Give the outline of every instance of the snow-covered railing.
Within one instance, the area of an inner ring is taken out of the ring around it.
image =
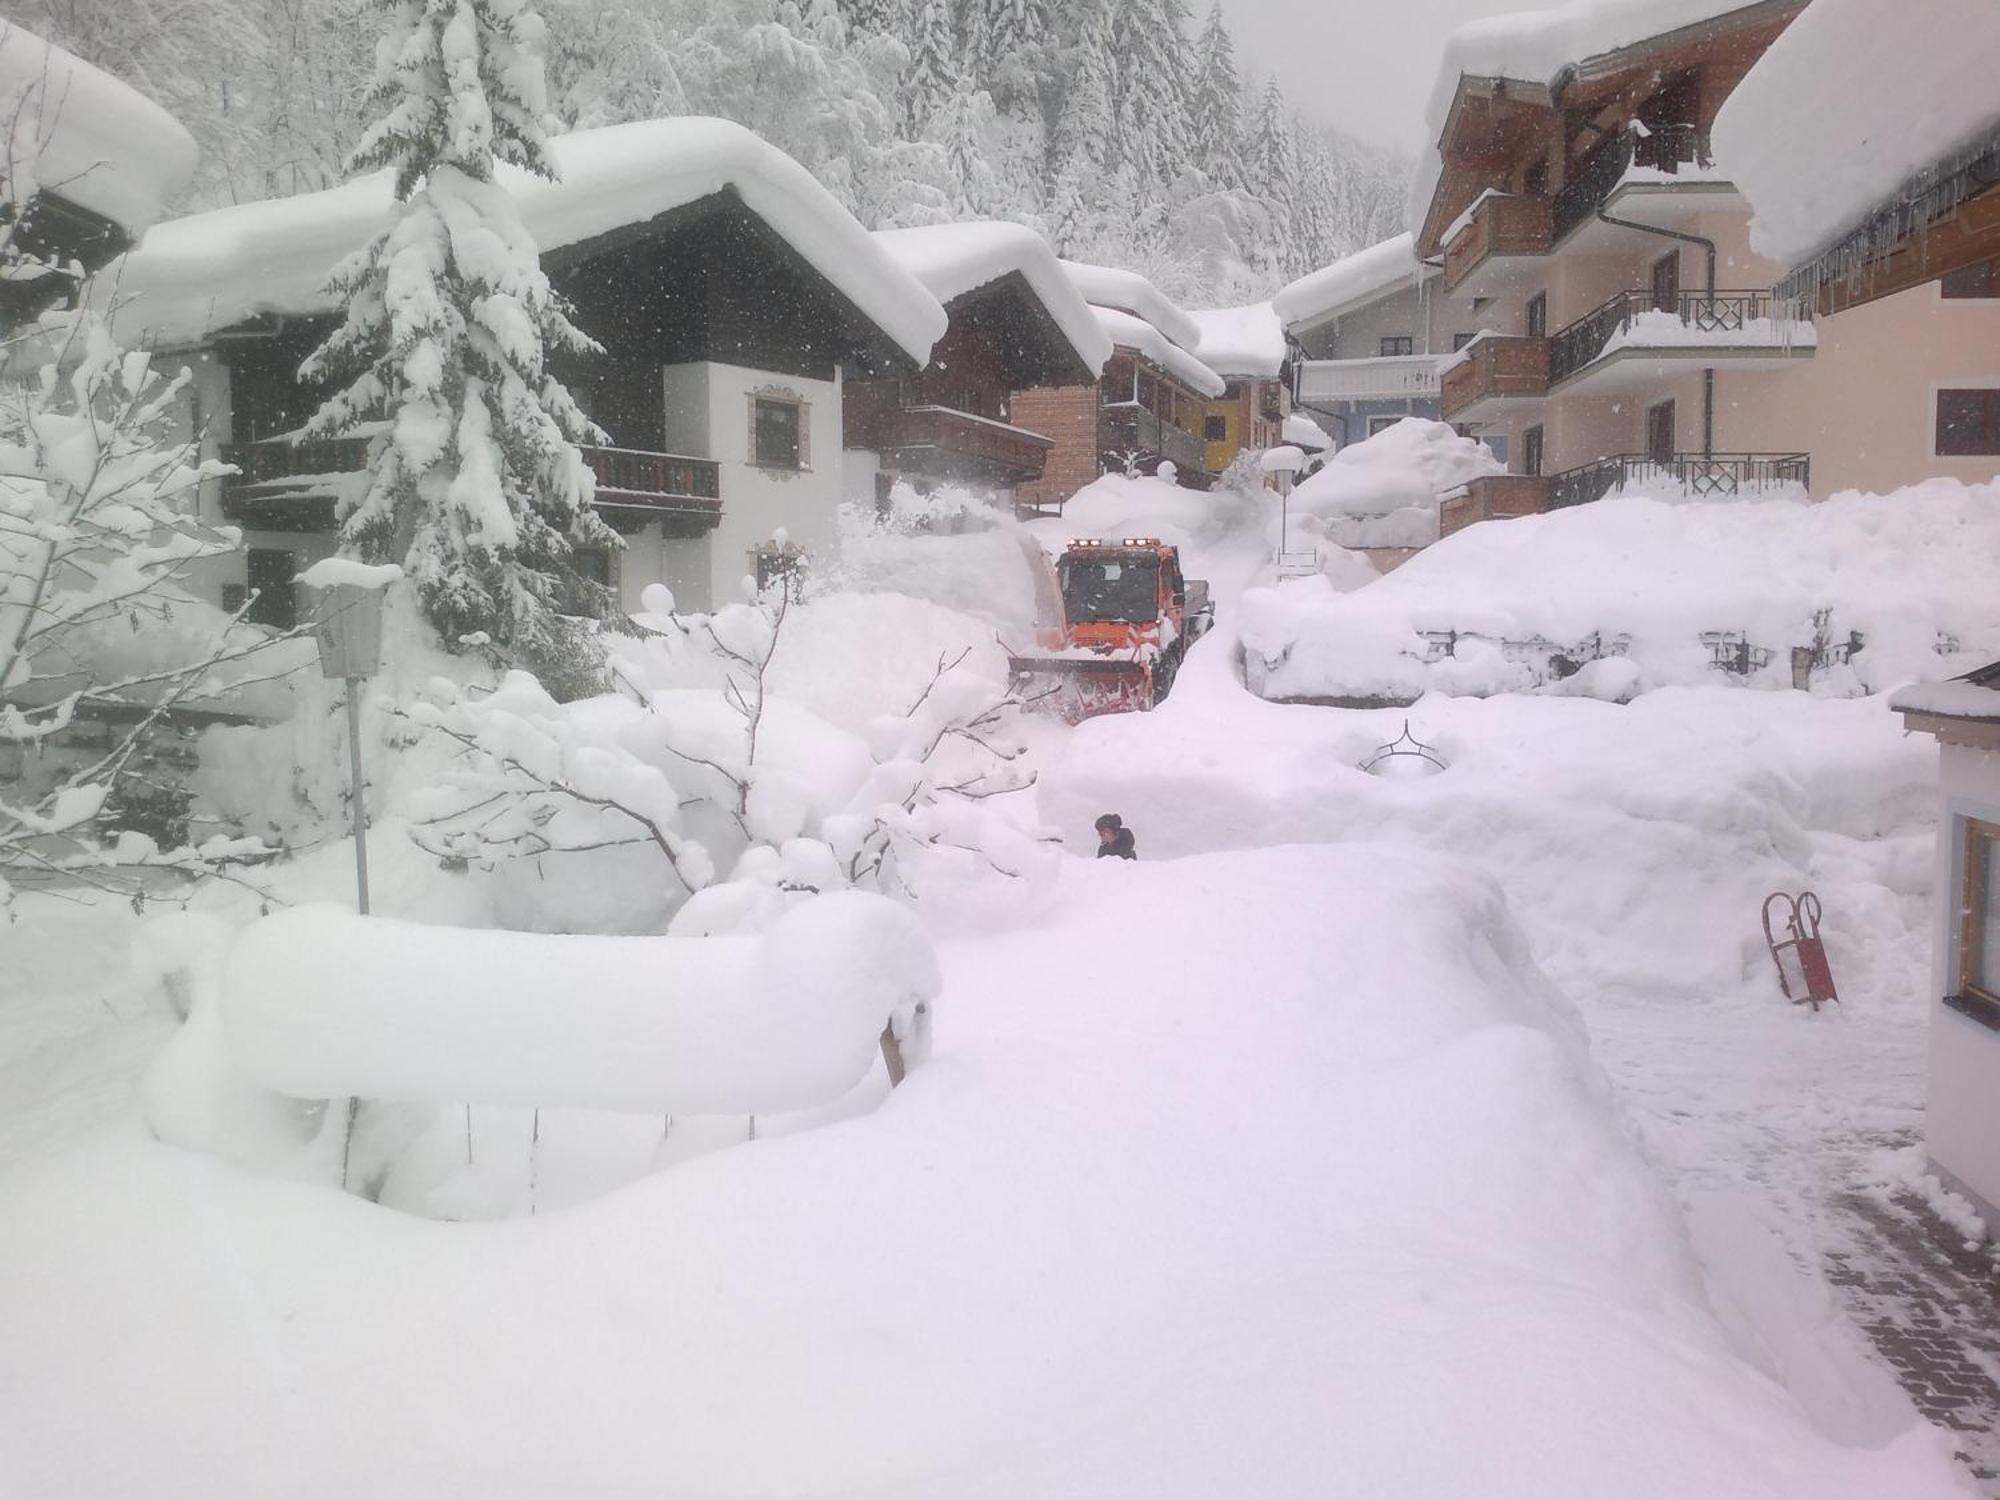
[[[1768,340],[1774,345],[1788,342],[1792,331],[1809,328],[1803,321],[1787,316],[1790,306],[1777,300],[1769,290],[1684,290],[1666,295],[1649,288],[1622,290],[1554,334],[1550,342],[1550,383],[1571,377],[1602,355],[1618,335],[1633,329],[1636,321],[1648,314],[1664,313],[1686,332],[1663,342],[1700,344]]]
[[[1410,355],[1341,360],[1312,360],[1299,365],[1297,398],[1304,403],[1354,400],[1437,397],[1442,386],[1437,355]]]
[[[1675,493],[1691,498],[1726,498],[1775,490],[1805,490],[1810,484],[1810,460],[1805,453],[1677,453],[1666,456],[1622,453],[1556,473],[1549,480],[1545,507],[1555,509],[1589,503],[1629,487],[1661,499]]]

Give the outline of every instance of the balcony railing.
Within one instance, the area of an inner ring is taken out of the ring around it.
[[[1316,403],[1384,399],[1434,399],[1441,393],[1439,358],[1433,354],[1356,359],[1304,361],[1299,367],[1297,396],[1301,402]]]
[[[1103,409],[1104,425],[1103,447],[1108,458],[1119,459],[1128,454],[1173,462],[1181,470],[1191,475],[1205,473],[1205,444],[1201,438],[1184,430],[1137,404],[1125,402],[1106,405]]]
[[[1483,337],[1468,346],[1463,360],[1446,371],[1443,377],[1441,407],[1444,418],[1453,419],[1475,403],[1492,398],[1544,396],[1550,384],[1550,340],[1539,338],[1509,337]]]
[[[942,478],[993,482],[1009,486],[1038,479],[1055,441],[1047,436],[1000,421],[940,405],[921,405],[897,410],[883,419],[883,460],[902,471]]]
[[[1654,493],[1676,493],[1692,498],[1728,498],[1780,489],[1807,488],[1810,480],[1809,455],[1741,453],[1709,454],[1679,453],[1666,457],[1631,454],[1616,455],[1558,473],[1549,479],[1548,508],[1555,509],[1590,503],[1625,489]]]
[[[1618,334],[1630,332],[1637,317],[1657,311],[1670,315],[1696,337],[1685,341],[1695,347],[1704,346],[1705,336],[1717,343],[1742,342],[1742,335],[1755,333],[1757,323],[1782,321],[1772,293],[1766,290],[1704,291],[1686,290],[1664,296],[1650,289],[1623,290],[1556,333],[1551,340],[1550,383],[1560,383],[1596,360]]]
[[[1553,241],[1551,200],[1543,196],[1493,194],[1474,206],[1466,223],[1444,246],[1444,288],[1452,291],[1490,257],[1546,254]]]
[[[615,529],[634,529],[656,518],[677,534],[706,532],[719,524],[722,508],[718,465],[714,460],[623,448],[584,446],[579,451],[596,479],[596,506]]]
[[[1596,214],[1634,165],[1671,173],[1690,165],[1706,165],[1710,159],[1705,138],[1694,125],[1678,124],[1657,127],[1643,135],[1632,129],[1606,138],[1588,154],[1553,200],[1552,236],[1558,242]]]

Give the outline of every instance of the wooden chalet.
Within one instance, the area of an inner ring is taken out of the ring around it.
[[[531,228],[581,225],[592,232],[538,233],[545,268],[601,354],[555,360],[554,368],[607,439],[583,451],[596,479],[597,509],[626,541],[617,554],[583,558],[584,567],[635,609],[646,586],[664,582],[684,608],[704,608],[735,595],[736,580],[794,564],[797,553],[832,543],[841,499],[841,387],[846,378],[891,382],[914,375],[943,321],[942,312],[800,168],[739,128],[714,121],[664,121],[562,138],[566,182],[522,197]],[[305,280],[217,297],[184,273],[203,240],[300,259],[299,237],[360,242],[372,216],[342,214],[343,203],[289,201],[179,220],[168,243],[132,256],[125,282],[163,290],[168,322],[151,330],[153,345],[196,350],[199,413],[215,455],[239,467],[203,503],[247,533],[243,574],[217,585],[225,606],[259,589],[252,617],[283,624],[297,609],[288,585],[294,573],[332,548],[338,507],[364,484],[369,434],[311,443],[296,437],[325,394],[298,379],[299,362],[324,338],[336,315]],[[725,185],[690,169],[701,189],[681,198],[651,181],[664,206],[612,192],[644,172],[649,154],[671,164],[678,149],[721,166]],[[199,333],[176,337],[173,308],[217,309]],[[322,244],[306,263],[330,267],[338,247]]]

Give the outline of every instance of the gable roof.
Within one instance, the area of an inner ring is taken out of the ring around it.
[[[1439,274],[1436,268],[1424,266],[1416,254],[1413,235],[1406,232],[1368,247],[1294,281],[1276,293],[1272,303],[1287,332],[1323,323],[1410,287]]]
[[[1200,341],[1200,329],[1192,317],[1143,276],[1120,269],[1065,260],[1059,263],[1088,303],[1095,307],[1111,309],[1144,320],[1185,350],[1193,350]]]
[[[1011,276],[1021,277],[1094,380],[1112,354],[1112,344],[1079,290],[1042,236],[1025,225],[1000,221],[977,221],[924,227],[874,231],[873,239],[948,308],[955,300]]]
[[[186,187],[198,161],[194,138],[171,114],[126,84],[12,23],[0,21],[0,118],[11,165],[41,190],[109,220],[135,239],[161,216],[163,203]]]
[[[1093,307],[1093,313],[1114,345],[1140,355],[1202,396],[1213,398],[1223,395],[1227,384],[1216,372],[1180,345],[1167,337],[1149,321],[1116,309]]]
[[[1285,331],[1270,301],[1237,307],[1190,312],[1201,333],[1194,352],[1201,361],[1224,378],[1275,378],[1280,374],[1287,355]]]
[[[551,143],[563,180],[554,184],[502,164],[498,174],[518,202],[526,226],[542,253],[575,248],[715,195],[730,192],[920,366],[947,325],[939,301],[795,161],[738,124],[694,117],[631,123],[557,137]],[[392,178],[382,171],[322,192],[223,209],[162,224],[106,278],[119,298],[117,329],[124,342],[158,347],[188,344],[261,315],[312,316],[337,311],[326,280],[339,261],[365,246],[390,214]]]

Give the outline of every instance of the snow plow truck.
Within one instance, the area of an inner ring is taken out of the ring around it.
[[[1043,607],[1036,654],[1010,657],[1014,689],[1020,697],[1073,723],[1100,714],[1148,710],[1165,697],[1188,649],[1214,623],[1207,583],[1183,578],[1177,549],[1155,538],[1073,539],[1056,563],[1053,595]]]

